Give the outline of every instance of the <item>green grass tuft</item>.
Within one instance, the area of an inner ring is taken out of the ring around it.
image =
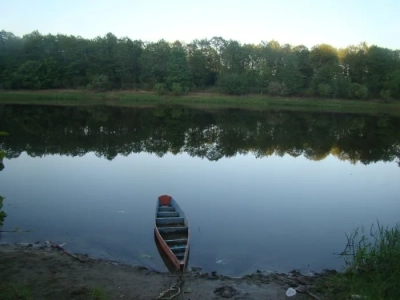
[[[363,228],[356,229],[351,235],[347,236],[348,242],[346,247],[341,256],[345,258],[346,266],[345,272],[325,278],[322,283],[324,289],[332,295],[335,295],[334,299],[351,299],[352,295],[358,295],[367,299],[400,299],[400,223],[392,228],[381,226],[378,221],[377,227],[372,226],[368,232]]]
[[[96,287],[94,287],[90,289],[90,300],[107,300],[109,299],[106,294],[104,290],[100,288]]]
[[[13,283],[3,282],[1,283],[0,284],[0,299],[5,300],[32,300],[33,298],[31,294],[31,289],[28,287],[15,284]]]

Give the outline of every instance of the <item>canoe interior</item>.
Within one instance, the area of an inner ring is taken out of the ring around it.
[[[177,203],[171,197],[160,199],[160,196],[157,206],[155,224],[160,237],[162,238],[161,244],[162,248],[170,259],[176,265],[176,269],[182,270],[185,268],[189,250],[189,232],[187,219]]]

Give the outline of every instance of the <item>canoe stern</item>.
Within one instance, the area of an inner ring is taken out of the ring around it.
[[[159,199],[159,204],[165,206],[171,205],[171,199],[172,197],[168,195],[161,195],[163,196],[159,196],[158,201]]]

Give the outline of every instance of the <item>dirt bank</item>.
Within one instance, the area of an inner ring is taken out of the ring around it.
[[[294,297],[287,298],[286,292],[289,287],[312,286],[320,275],[312,276],[304,276],[295,272],[287,274],[264,274],[260,272],[240,278],[230,278],[216,274],[209,274],[201,272],[199,268],[193,268],[182,274],[162,273],[144,268],[125,265],[114,262],[92,259],[81,255],[77,255],[83,262],[61,251],[49,246],[34,244],[22,244],[16,245],[2,244],[0,248],[0,281],[2,285],[25,286],[30,292],[33,299],[176,299],[234,299],[238,300],[263,299],[313,299],[307,293],[297,293]],[[168,298],[180,291],[174,288],[162,298],[162,293],[173,286],[179,286],[181,292],[174,298]],[[105,295],[96,297],[92,296],[94,290],[101,291]],[[0,296],[5,293],[0,287]]]

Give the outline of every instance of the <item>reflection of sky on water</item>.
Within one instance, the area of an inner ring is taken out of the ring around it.
[[[161,194],[170,194],[178,201],[186,213],[191,226],[191,241],[190,266],[202,266],[209,271],[216,270],[229,275],[236,275],[258,269],[269,269],[284,271],[292,269],[317,270],[342,266],[343,261],[331,253],[343,251],[346,233],[361,225],[369,226],[378,219],[387,226],[398,222],[400,182],[400,170],[395,162],[353,165],[331,156],[319,162],[307,160],[303,157],[294,158],[289,156],[257,159],[252,155],[223,158],[216,162],[191,157],[187,154],[167,155],[161,158],[146,153],[132,154],[127,157],[119,156],[110,162],[91,153],[81,157],[71,157],[55,155],[38,158],[29,157],[24,153],[18,159],[4,160],[5,168],[0,174],[0,194],[6,197],[4,208],[8,215],[5,221],[4,229],[22,228],[35,230],[25,234],[5,234],[2,240],[31,242],[49,240],[59,243],[65,242],[68,250],[90,253],[94,256],[138,264],[165,270],[154,243],[153,232],[154,214],[156,197]],[[144,254],[152,255],[151,259],[140,258]]]

